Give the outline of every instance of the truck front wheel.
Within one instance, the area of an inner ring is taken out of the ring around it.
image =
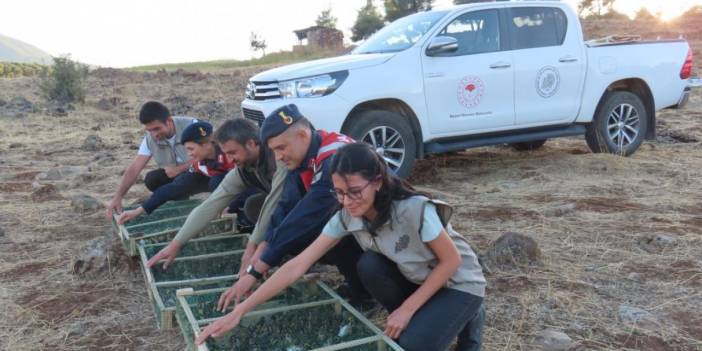
[[[597,113],[592,122],[587,128],[586,135],[586,140],[589,147],[595,153],[608,153],[626,156],[633,154],[640,146],[646,134],[648,126],[648,116],[643,103],[637,95],[624,91],[616,91],[608,93],[602,106]]]
[[[416,159],[416,154],[417,146],[415,137],[406,118],[394,112],[378,110],[364,112],[354,119],[346,130],[346,134],[358,141],[362,141],[372,145],[376,150],[384,159],[390,168],[400,177],[404,178],[408,176]]]

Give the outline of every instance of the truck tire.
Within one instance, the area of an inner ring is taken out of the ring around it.
[[[417,146],[414,134],[406,118],[394,112],[381,110],[370,110],[362,113],[355,118],[344,133],[358,141],[362,141],[373,145],[378,153],[384,158],[388,165],[399,177],[406,178],[411,172],[412,167],[416,159],[416,154]]]
[[[608,153],[626,156],[633,154],[640,146],[644,139],[648,128],[648,119],[647,112],[641,99],[633,93],[624,91],[615,91],[607,94],[603,104],[594,117],[593,121],[588,125],[585,137],[589,148],[596,153]]]
[[[510,144],[511,147],[518,151],[528,151],[535,150],[540,148],[545,144],[546,140],[547,139],[542,139],[544,140],[539,140],[526,142],[522,142],[514,143]]]

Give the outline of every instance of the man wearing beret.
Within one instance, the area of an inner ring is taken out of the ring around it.
[[[265,236],[246,271],[234,285],[221,295],[218,307],[222,311],[232,300],[237,303],[271,268],[279,265],[284,256],[298,254],[312,243],[337,208],[338,203],[331,192],[333,188],[330,171],[331,159],[338,148],[354,141],[347,136],[314,129],[310,122],[304,118],[295,105],[286,105],[272,112],[264,121],[261,128],[261,141],[267,144],[273,152],[277,161],[283,162],[289,171],[286,177],[282,195],[273,214]],[[356,272],[356,263],[363,252],[355,240],[350,235],[324,256],[321,262],[335,265],[346,280],[347,295],[352,301],[365,302],[369,295],[361,283]]]
[[[156,189],[150,197],[139,207],[130,211],[126,211],[119,216],[117,223],[122,224],[135,218],[144,213],[150,213],[167,201],[186,198],[192,195],[203,192],[214,191],[228,172],[236,166],[235,162],[230,160],[211,139],[213,128],[209,122],[197,121],[188,125],[182,133],[180,140],[191,160],[190,169],[180,174],[171,182]]]
[[[189,169],[190,159],[183,145],[180,144],[180,139],[185,128],[198,120],[190,117],[173,117],[167,107],[157,101],[149,101],[142,106],[139,115],[139,120],[146,132],[138,151],[137,155],[125,171],[119,186],[111,200],[106,205],[106,217],[112,218],[113,211],[122,212],[122,200],[148,162],[153,158],[159,169],[148,172],[144,179],[145,186],[153,192],[163,185],[170,183],[180,174]]]
[[[261,144],[259,127],[252,121],[242,118],[234,118],[223,123],[215,133],[215,138],[219,146],[228,157],[237,163],[237,168],[228,173],[217,189],[204,201],[191,212],[183,226],[171,242],[146,263],[150,267],[162,261],[165,270],[177,256],[182,246],[222,212],[232,200],[237,199],[249,189],[257,189],[257,193],[247,198],[244,205],[244,212],[249,219],[256,222],[244,253],[239,274],[243,275],[259,245],[263,240],[275,207],[280,197],[288,171],[284,164],[276,164],[275,157],[266,145]]]

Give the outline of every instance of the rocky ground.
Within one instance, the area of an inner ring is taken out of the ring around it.
[[[534,350],[536,345],[556,345],[554,349],[589,350],[702,350],[702,219],[702,154],[699,150],[702,137],[702,90],[695,91],[687,111],[662,111],[658,117],[658,140],[646,142],[636,154],[629,158],[591,153],[581,138],[552,140],[536,152],[518,152],[506,147],[481,148],[419,161],[412,176],[413,183],[457,207],[453,225],[468,237],[489,269],[487,301],[488,315],[484,350]],[[86,104],[70,106],[51,105],[41,98],[35,77],[0,81],[0,317],[0,348],[18,350],[169,350],[182,349],[185,345],[178,331],[157,331],[137,261],[125,256],[101,210],[100,202],[108,200],[143,134],[135,117],[141,103],[152,98],[163,101],[175,112],[209,119],[216,125],[226,118],[238,116],[246,78],[264,67],[206,74],[187,72],[133,73],[103,68],[90,75]],[[141,182],[127,195],[130,202],[148,194]]]

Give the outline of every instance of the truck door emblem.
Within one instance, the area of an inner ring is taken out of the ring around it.
[[[541,69],[538,73],[536,77],[536,90],[539,95],[544,98],[549,98],[556,94],[559,88],[560,82],[560,76],[558,70],[554,67],[550,66],[546,66]]]
[[[457,89],[457,99],[459,104],[467,108],[471,108],[479,105],[484,94],[485,86],[482,80],[476,76],[466,76],[459,81]]]

